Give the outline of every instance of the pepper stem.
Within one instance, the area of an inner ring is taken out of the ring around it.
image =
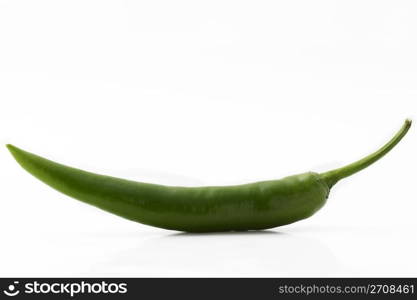
[[[404,124],[394,137],[382,147],[378,150],[371,154],[355,162],[340,168],[336,169],[320,174],[321,178],[325,181],[330,188],[340,180],[353,174],[367,167],[372,164],[378,160],[396,146],[399,141],[403,138],[409,129],[411,125],[412,121],[408,118],[404,123]]]

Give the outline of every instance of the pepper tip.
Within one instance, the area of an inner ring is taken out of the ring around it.
[[[11,144],[6,144],[7,149],[13,154],[18,148]]]

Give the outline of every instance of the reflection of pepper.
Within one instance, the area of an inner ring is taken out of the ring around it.
[[[338,181],[357,172],[373,163],[387,153],[401,140],[411,125],[411,120],[406,120],[402,128],[389,142],[376,152],[356,162],[341,168],[320,174],[311,172],[287,177],[280,180],[266,181],[233,186],[201,187],[172,187],[131,181],[107,176],[99,175],[62,165],[30,153],[11,145],[6,146],[20,165],[30,173],[42,181],[65,194],[125,218],[161,228],[192,232],[199,232],[265,229],[287,224],[309,217],[324,205],[331,187]]]

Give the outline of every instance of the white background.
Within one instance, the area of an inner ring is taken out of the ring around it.
[[[36,1],[0,0],[0,144],[9,143],[59,162],[91,171],[136,180],[172,185],[225,185],[272,179],[307,171],[321,172],[353,161],[377,149],[397,131],[406,117],[417,118],[417,3],[413,1],[122,1]],[[310,219],[264,232],[211,234],[185,234],[144,226],[104,212],[54,191],[22,170],[4,147],[0,148],[0,235],[0,276],[417,276],[416,209],[416,129],[412,130],[394,150],[376,164],[335,186],[325,207]]]

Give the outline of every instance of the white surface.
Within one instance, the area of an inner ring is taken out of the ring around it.
[[[407,116],[416,119],[417,103],[417,3],[413,1],[177,1],[0,1],[0,144],[12,143],[27,150],[66,164],[92,171],[137,180],[176,185],[234,184],[281,177],[310,170],[320,172],[351,162],[376,149],[392,137]],[[0,150],[0,181],[2,185],[0,201],[0,276],[417,276],[416,202],[415,175],[417,146],[416,131],[413,127],[403,141],[390,153],[375,165],[335,186],[325,207],[310,219],[269,231],[254,233],[196,235],[175,233],[134,223],[106,213],[60,194],[33,178],[18,166],[4,147]]]

